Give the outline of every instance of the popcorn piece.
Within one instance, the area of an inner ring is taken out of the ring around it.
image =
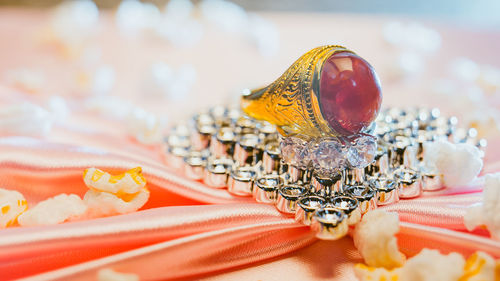
[[[132,113],[129,118],[128,126],[130,131],[135,137],[138,141],[144,144],[150,144],[161,143],[163,139],[164,131],[166,127],[166,123],[165,119],[161,119],[150,113],[137,107]]]
[[[407,24],[400,22],[395,21],[386,23],[383,30],[384,39],[390,44],[406,50],[412,50],[424,53],[425,52],[431,53],[437,51],[441,46],[441,36],[436,30],[427,27],[417,22],[412,22]]]
[[[448,255],[443,255],[435,250],[423,249],[419,254],[409,259],[404,266],[390,271],[386,269],[382,268],[367,267],[367,266],[359,264],[355,266],[355,273],[359,280],[366,281],[381,281],[394,280],[417,281],[432,281],[436,280],[445,281],[456,281],[463,275],[465,261],[462,256],[456,253],[451,253]]]
[[[23,102],[23,103],[1,107],[0,110],[0,135],[5,135],[42,136],[47,134],[50,130],[53,124],[53,121],[50,113],[41,107],[31,103]]]
[[[23,195],[17,191],[4,189],[0,189],[0,228],[8,227],[14,225],[17,221],[18,216],[24,212],[27,208],[27,203]]]
[[[367,264],[370,266],[390,268],[401,266],[405,260],[405,256],[398,250],[397,239],[394,235],[399,231],[399,221],[397,213],[393,213],[382,210],[373,210],[364,215],[362,221],[356,225],[353,235],[354,243]]]
[[[464,57],[460,57],[453,60],[450,65],[450,69],[453,75],[458,79],[464,81],[475,81],[479,78],[480,72],[480,68],[478,64],[470,59]]]
[[[87,207],[79,196],[73,194],[69,195],[65,194],[61,194],[39,203],[34,207],[23,213],[18,217],[18,221],[21,226],[27,226],[50,225],[61,223],[73,219],[82,215],[87,211]]]
[[[108,268],[105,268],[98,271],[97,276],[98,281],[139,281],[139,279],[138,275],[129,273],[121,273],[117,272],[112,269]]]
[[[483,252],[476,252],[468,258],[465,264],[463,276],[458,280],[463,281],[493,281],[500,280],[500,261],[495,261],[492,257],[487,254]]]
[[[382,267],[380,268],[374,267],[370,267],[363,264],[356,264],[354,268],[355,274],[358,279],[362,281],[381,281],[398,280],[402,280],[399,275],[395,270],[388,270]]]
[[[180,101],[185,100],[191,89],[196,79],[196,70],[193,66],[188,64],[182,65],[179,68],[175,69],[163,62],[157,62],[152,64],[150,70],[146,83],[147,92],[158,96],[167,97],[170,99]]]
[[[52,96],[48,99],[47,104],[47,109],[50,111],[52,119],[56,122],[64,122],[69,115],[70,114],[70,110],[66,102],[63,97],[57,96]]]
[[[167,39],[173,44],[177,46],[184,47],[192,46],[199,42],[203,34],[203,26],[195,19],[191,16],[193,9],[193,5],[191,1],[187,0],[170,0],[165,7],[165,12],[163,17],[161,23],[157,25],[155,30],[158,35]]]
[[[140,166],[135,168],[118,175],[111,175],[99,169],[93,168],[89,168],[85,170],[83,176],[85,184],[90,188],[95,190],[100,191],[117,194],[121,193],[130,194],[134,194],[138,192],[146,185],[146,181],[142,174],[142,170]]]
[[[447,187],[462,186],[468,184],[473,180],[474,180],[481,170],[483,165],[483,162],[481,157],[482,153],[478,148],[470,144],[458,143],[460,144],[454,144],[444,140],[440,140],[438,141],[426,143],[424,149],[424,158],[428,167],[435,169],[438,173],[443,175],[444,183]]]
[[[464,217],[464,223],[468,230],[473,230],[476,226],[485,225],[494,239],[500,240],[500,173],[496,173],[494,174],[489,174],[485,176],[485,182],[483,192],[482,204],[470,207]]]
[[[68,58],[73,58],[81,55],[84,45],[89,38],[95,35],[98,28],[99,12],[98,8],[94,2],[90,0],[79,0],[77,1],[65,1],[56,7],[52,16],[48,32],[44,35],[49,43],[52,43],[59,47],[63,55]]]
[[[408,260],[406,264],[402,268],[398,270],[402,280],[413,281],[432,281],[436,280],[445,281],[454,281],[461,277],[465,263],[464,259],[459,253],[451,253],[447,255],[442,255],[439,251],[435,250],[423,249],[420,253]]]
[[[116,18],[115,16],[116,23],[122,33],[127,36],[135,36],[144,31],[154,28],[159,22],[161,18],[161,14],[158,8],[154,4],[150,3],[142,3],[136,0],[123,0],[120,4],[116,13]]]
[[[389,66],[388,72],[392,78],[398,79],[402,79],[410,77],[417,75],[421,73],[425,70],[425,61],[423,57],[417,53],[413,52],[403,52],[399,54],[396,57]]]
[[[128,196],[124,194],[118,195],[106,192],[101,192],[93,190],[89,190],[85,195],[83,200],[87,205],[89,209],[89,217],[100,217],[121,214],[130,213],[138,210],[148,201],[150,193],[146,188],[142,188],[138,193]]]
[[[95,168],[85,169],[83,177],[86,184],[90,189],[84,196],[84,201],[89,208],[89,217],[99,217],[134,212],[143,206],[149,198],[149,192],[145,186],[146,181],[142,174],[142,169],[138,167],[119,175],[112,175]]]

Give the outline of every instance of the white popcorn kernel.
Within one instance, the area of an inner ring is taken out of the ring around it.
[[[490,66],[485,66],[481,67],[481,72],[478,79],[477,83],[481,86],[484,91],[489,94],[493,94],[499,91],[500,91],[500,69],[496,67]]]
[[[54,10],[54,14],[52,20],[52,25],[53,31],[58,38],[62,40],[73,40],[77,37],[86,36],[94,31],[98,23],[99,15],[99,11],[95,3],[89,0],[77,0],[75,1],[67,1],[63,2]]]
[[[203,16],[208,20],[212,22],[225,31],[232,32],[239,32],[243,31],[247,27],[248,21],[247,15],[244,9],[236,4],[229,1],[221,0],[203,0],[200,4],[200,8]]]
[[[440,174],[443,175],[444,184],[448,187],[454,187],[467,185],[474,180],[481,170],[483,166],[483,161],[481,157],[481,151],[473,145],[464,143],[454,144],[445,140],[438,140],[438,141],[426,143],[424,147],[424,158],[427,166],[435,170]]]
[[[18,216],[24,212],[25,212],[27,208],[27,204],[26,200],[22,194],[18,192],[13,190],[9,190],[0,188],[0,228],[8,227],[16,224]]]
[[[34,136],[44,136],[48,134],[52,127],[53,123],[52,117],[48,111],[37,105],[28,102],[24,102],[19,104],[11,105],[0,107],[0,135],[11,135]]]
[[[122,193],[133,194],[138,192],[146,185],[146,181],[142,174],[142,170],[139,166],[126,172],[118,175],[112,175],[99,169],[93,168],[89,168],[84,171],[83,178],[85,183],[88,187],[98,191],[102,191],[112,193]]]
[[[90,189],[84,196],[84,201],[89,209],[87,215],[90,217],[98,217],[129,213],[136,211],[144,205],[148,201],[150,193],[146,187],[146,181],[142,174],[142,169],[137,167],[118,175],[112,175],[95,168],[90,168],[85,170],[83,175],[84,181]]]
[[[354,244],[366,262],[369,266],[391,268],[397,267],[402,265],[406,257],[399,251],[395,235],[399,230],[399,221],[397,213],[393,213],[382,210],[375,210],[369,212],[364,215],[362,221],[357,224],[353,234]]]
[[[137,108],[131,114],[128,119],[128,125],[130,133],[140,142],[144,144],[154,144],[161,143],[163,139],[164,133],[166,126],[166,119],[159,118],[152,114],[141,109]]]
[[[354,270],[356,277],[361,281],[381,281],[398,280],[402,280],[396,270],[388,270],[382,267],[379,268],[375,267],[370,267],[363,264],[355,264]]]
[[[453,281],[458,280],[463,275],[465,262],[463,257],[457,253],[451,253],[447,255],[443,255],[436,250],[423,249],[419,254],[409,259],[403,266],[390,271],[384,268],[379,268],[369,267],[358,263],[355,267],[355,273],[359,280],[366,281],[382,281],[393,280],[416,281],[432,281],[436,280],[445,281]]]
[[[460,57],[453,60],[450,65],[450,70],[453,75],[458,79],[462,81],[470,81],[472,82],[477,80],[480,74],[480,68],[478,64],[470,59],[464,57]]]
[[[500,267],[500,261],[497,261],[489,255],[483,252],[476,252],[468,258],[465,264],[464,269],[464,273],[461,280],[472,281],[495,281],[499,280],[500,276],[500,271],[496,272]]]
[[[129,273],[123,273],[117,272],[112,269],[109,268],[105,268],[98,271],[97,276],[98,281],[139,281],[139,276],[135,274]]]
[[[178,69],[174,69],[167,64],[162,62],[153,63],[150,69],[149,77],[147,77],[147,91],[152,94],[167,97],[172,100],[179,101],[186,99],[196,79],[197,74],[195,68],[191,65],[187,64],[181,65]]]
[[[412,50],[420,52],[426,52],[428,53],[437,51],[441,45],[441,35],[435,30],[416,22],[406,24],[399,22],[388,22],[383,29],[383,35],[385,40],[390,44],[406,50]]]
[[[422,73],[425,68],[424,60],[421,55],[414,52],[403,52],[398,55],[393,62],[389,70],[391,74],[394,78],[401,79],[413,76]]]
[[[181,20],[186,19],[190,17],[193,11],[194,6],[190,0],[171,0],[166,4],[165,9],[165,16],[172,19]]]
[[[139,192],[131,195],[127,195],[123,194],[119,195],[106,192],[101,192],[93,190],[89,190],[84,197],[84,201],[89,209],[88,213],[90,217],[100,217],[134,212],[141,208],[148,201],[150,193],[146,188],[142,188]]]
[[[268,21],[261,17],[253,14],[248,16],[248,35],[251,41],[255,42],[257,48],[261,55],[268,57],[275,55],[279,50],[279,35],[278,31],[276,27],[272,22]]]
[[[87,211],[87,207],[79,196],[73,194],[69,195],[65,194],[61,194],[39,203],[34,207],[21,214],[18,218],[18,221],[21,226],[28,226],[51,225],[58,224],[73,219],[77,218],[82,215]]]
[[[420,253],[408,260],[404,266],[399,271],[402,280],[413,281],[432,281],[436,280],[445,281],[454,281],[459,279],[462,275],[465,262],[464,258],[459,253],[451,253],[447,255],[442,255],[439,251],[435,250],[423,249]]]
[[[485,176],[485,182],[483,190],[483,198],[481,204],[470,207],[464,217],[464,224],[471,232],[475,227],[485,225],[489,231],[492,237],[497,240],[500,240],[500,173],[496,173],[494,174],[489,174]]]
[[[134,36],[138,34],[143,31],[153,29],[159,22],[161,18],[161,14],[158,8],[154,4],[148,3],[142,3],[136,0],[123,0],[120,4],[116,13],[116,18],[115,16],[116,23],[122,33],[127,36]]]
[[[70,112],[70,111],[66,102],[62,97],[58,96],[51,96],[48,101],[47,104],[47,108],[49,111],[51,115],[54,122],[64,122],[68,116]]]

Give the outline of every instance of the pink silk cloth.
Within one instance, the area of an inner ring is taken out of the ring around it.
[[[362,261],[349,236],[337,241],[318,241],[308,227],[296,223],[293,218],[280,213],[272,206],[255,203],[252,198],[231,196],[226,190],[212,189],[199,182],[188,180],[164,163],[164,148],[160,145],[147,146],[137,142],[128,134],[123,122],[109,118],[101,118],[78,107],[82,97],[71,97],[73,112],[65,124],[56,125],[46,137],[6,136],[0,138],[0,187],[21,191],[31,206],[40,201],[61,193],[73,193],[82,196],[87,189],[82,180],[83,170],[91,166],[114,172],[142,166],[151,194],[149,202],[138,212],[118,216],[70,222],[58,225],[34,227],[17,227],[0,230],[0,280],[97,280],[97,270],[108,267],[117,271],[137,274],[143,280],[200,279],[213,280],[355,280],[353,265]],[[463,224],[463,216],[467,207],[481,200],[481,179],[470,186],[451,188],[425,195],[419,199],[407,200],[383,208],[399,213],[401,224],[398,240],[401,250],[410,257],[424,248],[438,249],[445,253],[453,251],[468,255],[479,249],[500,259],[500,242],[490,239],[485,231],[467,232]],[[379,65],[383,60],[370,49],[377,49],[377,43],[366,46],[360,40],[361,35],[369,36],[381,22],[376,19],[342,17],[332,20],[324,15],[267,15],[275,20],[286,44],[294,42],[298,48],[292,51],[286,47],[279,57],[280,66],[285,66],[300,53],[296,50],[306,49],[320,41],[319,36],[306,31],[317,28],[332,23],[349,23],[354,34],[341,31],[335,35],[344,38],[362,54],[364,49]],[[5,44],[0,47],[0,70],[4,71],[17,64],[10,54],[18,54],[18,61],[40,62],[38,49],[33,49],[23,36],[33,33],[36,25],[46,19],[46,15],[29,12],[13,12],[8,10],[1,12],[0,34],[16,43]],[[0,105],[7,105],[25,101],[41,104],[45,102],[45,94],[55,89],[64,90],[69,82],[63,81],[61,86],[53,83],[39,95],[26,94],[7,86],[0,86]],[[152,111],[168,110],[172,116],[183,116],[181,111],[188,108],[191,112],[202,105],[198,102],[189,108],[189,104],[165,103],[164,108],[149,104]],[[276,74],[264,67],[262,71],[244,69],[240,77],[251,77],[249,73],[256,73],[258,82],[278,75],[281,67],[275,67]],[[500,156],[492,150],[485,160],[484,172],[500,171]],[[401,85],[390,88],[386,104],[401,104],[409,99],[391,94],[401,89]],[[209,85],[214,92],[220,90],[219,83],[237,83],[226,78],[214,85],[215,77],[202,78],[201,85]],[[446,34],[448,42],[454,42],[463,35],[452,31]],[[37,66],[46,66],[48,72],[57,72],[56,67],[45,61]],[[291,29],[301,34],[306,44],[292,39],[298,34],[292,34]],[[240,57],[242,64],[254,62],[254,57]],[[122,52],[131,46],[116,47],[116,52]],[[216,43],[210,41],[208,46],[217,52]],[[500,141],[490,140],[490,147],[496,147]],[[115,35],[105,29],[103,37]],[[124,87],[124,96],[133,94]],[[295,20],[305,24],[294,27]],[[202,60],[201,68],[210,63]],[[21,58],[20,51],[27,56]],[[221,58],[224,51],[218,51]]]

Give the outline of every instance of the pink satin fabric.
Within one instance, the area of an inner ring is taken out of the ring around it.
[[[85,98],[75,93],[69,74],[71,68],[67,62],[55,64],[47,58],[47,51],[29,40],[48,16],[33,12],[16,13],[0,10],[0,35],[10,40],[0,46],[0,69],[4,71],[23,63],[44,68],[53,79],[39,94],[28,94],[0,84],[0,106],[27,101],[43,105],[50,93],[66,92],[72,113],[66,122],[57,124],[47,137],[0,136],[0,187],[17,190],[24,194],[30,206],[59,193],[74,193],[82,196],[87,189],[82,180],[83,169],[94,166],[109,171],[121,171],[138,166],[142,166],[151,194],[149,202],[138,212],[119,216],[70,222],[61,225],[0,229],[0,280],[23,278],[27,280],[96,280],[99,268],[110,267],[117,271],[138,274],[142,280],[198,279],[219,280],[355,280],[353,265],[362,261],[349,236],[338,241],[317,241],[309,228],[294,222],[293,218],[280,213],[272,206],[255,203],[252,198],[232,196],[224,190],[210,188],[199,182],[185,179],[182,174],[166,165],[162,146],[141,145],[128,133],[124,122],[87,111],[81,106]],[[273,66],[255,54],[248,56],[232,53],[221,47],[219,38],[204,42],[202,51],[193,53],[191,57],[203,73],[217,73],[217,80],[214,75],[202,76],[194,91],[200,94],[182,103],[160,102],[133,95],[140,91],[126,83],[120,83],[115,91],[133,99],[154,112],[167,112],[174,122],[200,107],[204,107],[227,100],[223,94],[241,86],[267,81],[276,76],[295,58],[313,45],[324,43],[324,34],[347,39],[347,43],[371,62],[377,68],[386,62],[386,46],[378,36],[382,20],[340,15],[334,19],[330,15],[280,14],[272,17],[280,29],[284,42],[283,51],[279,53]],[[398,239],[402,252],[412,256],[423,248],[436,248],[445,252],[456,251],[466,256],[479,249],[500,258],[500,242],[491,240],[485,231],[466,232],[462,220],[467,206],[481,201],[481,180],[469,186],[452,188],[430,193],[418,199],[405,200],[384,209],[398,212],[402,222]],[[141,50],[151,50],[150,45],[131,41],[128,45],[118,40],[109,17],[104,17],[103,33],[98,37],[105,51],[116,60],[136,53],[133,48],[139,46]],[[118,72],[127,80],[142,74],[144,62],[157,60],[156,56],[169,56],[163,47],[130,58]],[[423,90],[389,83],[384,85],[384,105],[406,104]],[[469,51],[471,47],[460,44],[464,33],[444,28],[444,40],[455,47],[449,52],[462,53]],[[483,173],[500,171],[500,154],[495,149],[488,150]],[[489,34],[470,34],[471,42],[485,42]],[[422,105],[432,104],[432,97],[422,97]],[[230,42],[226,45],[232,49],[241,48],[240,43]],[[428,75],[436,75],[441,69],[430,67]],[[435,65],[445,65],[443,56],[435,59]],[[496,147],[500,140],[490,140],[490,147]],[[235,75],[234,62],[238,62],[240,71]],[[496,54],[497,45],[492,44],[490,52]],[[332,31],[331,26],[350,26]],[[173,54],[168,58],[175,62],[180,59]],[[251,82],[241,77],[252,77]]]

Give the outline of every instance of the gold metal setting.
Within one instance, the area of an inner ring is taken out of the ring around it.
[[[332,55],[338,52],[353,52],[341,46],[335,45],[330,45],[314,48],[302,56],[287,69],[284,74],[275,81],[266,87],[254,90],[242,96],[241,103],[242,110],[248,115],[256,119],[265,120],[278,126],[280,133],[285,136],[296,134],[301,134],[313,137],[336,136],[337,134],[329,125],[322,115],[319,104],[319,81],[323,63]]]

